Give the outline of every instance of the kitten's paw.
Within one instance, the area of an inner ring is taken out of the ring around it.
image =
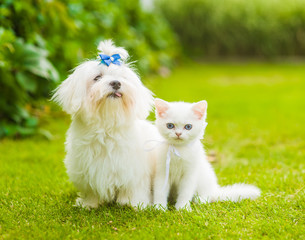
[[[98,208],[99,204],[98,201],[94,200],[90,200],[84,199],[79,197],[79,198],[76,199],[76,201],[75,205],[72,206],[80,207],[84,208],[88,210],[95,208]]]

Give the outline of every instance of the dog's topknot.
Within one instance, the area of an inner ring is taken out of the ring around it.
[[[114,54],[118,54],[120,55],[122,60],[124,61],[128,58],[129,54],[128,53],[124,48],[120,47],[116,47],[113,42],[112,40],[103,40],[105,41],[101,41],[98,46],[98,50],[102,53],[110,56]]]

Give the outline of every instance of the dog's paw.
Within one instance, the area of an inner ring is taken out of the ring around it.
[[[189,201],[188,203],[184,204],[176,204],[175,207],[177,210],[181,210],[192,211],[191,205]]]
[[[155,208],[160,211],[166,211],[168,209],[166,205],[158,204],[154,205]]]
[[[131,205],[137,210],[143,210],[147,208],[148,206],[148,204],[144,202],[139,203],[134,205]]]
[[[90,201],[79,197],[79,198],[76,199],[76,202],[74,206],[79,207],[80,207],[90,210],[96,208],[98,208],[98,201],[94,201],[92,200]]]
[[[119,194],[117,198],[117,203],[123,206],[124,205],[131,205],[130,202],[129,198],[126,196],[122,194]]]
[[[198,204],[207,204],[213,202],[212,197],[210,196],[203,196],[196,198],[194,202]]]

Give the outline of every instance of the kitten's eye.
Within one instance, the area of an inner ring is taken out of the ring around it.
[[[187,124],[183,127],[187,130],[193,129],[192,128],[192,124]]]
[[[175,125],[172,123],[167,123],[167,128],[169,129],[173,129]]]
[[[94,81],[98,81],[102,76],[103,75],[99,75],[95,77],[94,80]]]

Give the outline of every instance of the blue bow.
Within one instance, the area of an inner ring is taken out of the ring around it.
[[[101,63],[102,63],[108,66],[112,63],[117,65],[121,65],[121,62],[118,60],[121,59],[120,55],[118,54],[114,54],[111,56],[110,56],[103,54],[99,54],[99,55],[101,59]]]

